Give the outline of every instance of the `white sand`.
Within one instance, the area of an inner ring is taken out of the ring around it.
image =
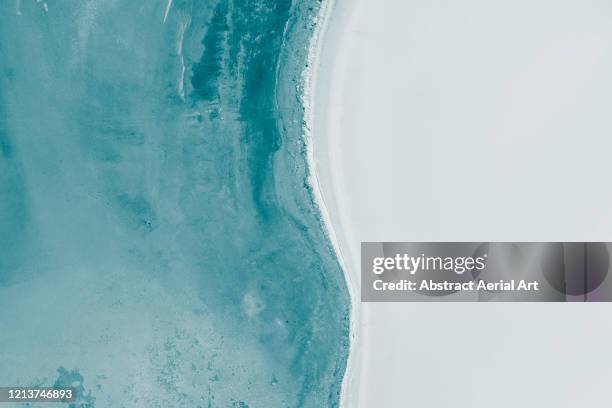
[[[612,176],[612,79],[612,4],[604,1],[502,0],[447,2],[392,0],[338,0],[324,35],[316,77],[313,118],[314,154],[317,177],[329,222],[355,295],[359,293],[359,246],[361,241],[424,241],[431,240],[518,241],[612,240],[612,191],[607,180]],[[399,304],[361,304],[355,298],[353,351],[344,389],[344,407],[556,407],[603,406],[609,403],[608,382],[612,375],[612,308],[607,304]]]

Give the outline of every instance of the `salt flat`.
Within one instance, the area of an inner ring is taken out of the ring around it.
[[[359,250],[361,241],[610,241],[612,237],[612,191],[609,187],[612,116],[608,114],[612,101],[612,5],[606,2],[501,0],[450,2],[383,0],[337,1],[323,37],[317,74],[314,116],[314,155],[321,192],[341,256],[352,279],[354,295],[359,293]],[[550,407],[599,406],[607,399],[607,378],[612,378],[610,304],[419,304],[360,304],[357,298],[352,355],[345,388],[345,406],[494,407]]]

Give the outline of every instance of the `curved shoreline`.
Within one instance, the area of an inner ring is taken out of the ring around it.
[[[337,4],[319,34],[315,80],[316,104],[307,118],[313,131],[311,169],[319,177],[312,180],[326,212],[327,229],[339,249],[345,271],[359,287],[359,241],[478,241],[555,240],[561,237],[581,237],[604,232],[601,216],[610,197],[593,188],[593,200],[567,194],[566,182],[549,182],[546,195],[537,194],[552,173],[573,181],[579,169],[566,166],[584,146],[577,134],[601,144],[611,121],[601,108],[610,84],[603,69],[612,62],[612,54],[605,52],[606,12],[581,5],[519,2],[442,4],[360,1]],[[553,305],[452,303],[363,303],[351,321],[351,348],[342,390],[343,406],[451,406],[460,400],[469,406],[485,407],[498,400],[506,406],[543,405],[570,406],[587,398],[595,406],[606,400],[605,393],[594,392],[587,395],[572,393],[578,383],[593,389],[587,382],[609,377],[610,368],[593,356],[602,356],[611,333],[606,328],[604,310],[559,309]],[[559,356],[584,344],[588,353],[571,361],[575,370],[567,371],[567,360]],[[592,217],[562,218],[589,203]],[[471,187],[487,186],[482,198],[474,201]],[[409,184],[414,188],[387,194],[397,182]],[[604,160],[579,168],[604,170],[609,163]],[[559,153],[542,167],[540,152]],[[563,111],[573,125],[561,128],[558,119]],[[506,393],[508,383],[517,384],[521,393]],[[406,160],[405,151],[416,152],[412,160]],[[475,343],[482,358],[474,358]],[[594,374],[585,379],[584,370]]]
[[[336,0],[326,0],[321,5],[316,18],[315,30],[310,39],[307,60],[308,65],[303,74],[304,91],[302,97],[302,102],[304,109],[304,138],[307,152],[308,180],[324,227],[324,231],[332,246],[344,275],[351,302],[350,319],[349,348],[346,366],[341,385],[340,407],[349,406],[347,401],[352,399],[350,389],[351,376],[358,372],[359,363],[357,353],[358,327],[359,309],[358,286],[348,270],[347,263],[341,249],[322,191],[318,176],[314,154],[314,141],[313,136],[315,124],[316,110],[317,80],[323,43],[336,4]]]

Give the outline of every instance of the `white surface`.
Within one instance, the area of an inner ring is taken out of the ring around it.
[[[612,240],[612,189],[608,186],[612,171],[612,76],[612,3],[604,1],[500,0],[475,1],[338,0],[324,38],[316,82],[314,154],[323,197],[348,271],[359,283],[359,245],[361,241],[424,241],[431,240],[518,241]],[[605,406],[611,403],[606,379],[612,378],[612,306],[604,304],[362,304],[357,309],[355,349],[345,390],[347,407],[554,407]]]

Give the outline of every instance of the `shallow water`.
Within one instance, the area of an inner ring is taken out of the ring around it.
[[[75,407],[310,407],[337,406],[348,349],[349,298],[341,270],[324,233],[308,183],[300,99],[307,48],[319,2],[307,0],[294,4],[281,0],[137,2],[126,1],[40,1],[0,2],[0,386],[74,384],[81,392]]]

